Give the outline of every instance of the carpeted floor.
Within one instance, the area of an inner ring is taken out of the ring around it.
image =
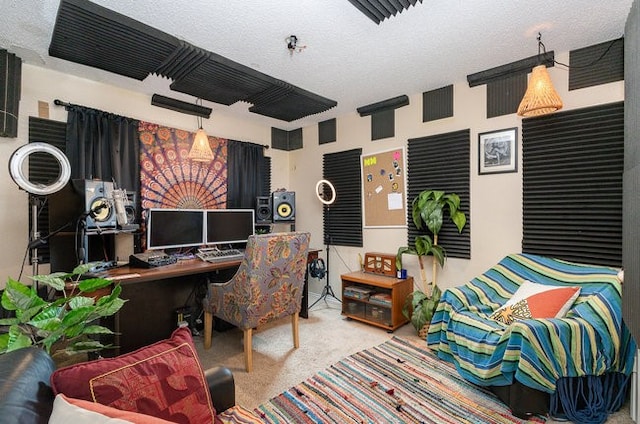
[[[418,343],[422,343],[410,325],[405,325],[391,334],[382,329],[343,318],[340,312],[341,305],[337,303],[320,301],[309,313],[309,319],[300,319],[300,349],[293,349],[290,320],[286,319],[257,329],[253,337],[253,351],[254,371],[248,375],[244,370],[244,361],[242,339],[242,332],[235,329],[223,332],[214,332],[212,348],[205,351],[202,346],[202,337],[195,337],[196,345],[204,368],[219,365],[225,365],[233,371],[236,385],[236,402],[248,409],[255,408],[348,356],[389,341],[394,336]],[[622,410],[610,417],[607,423],[616,424],[632,424],[627,404]],[[553,419],[546,423],[557,423]]]
[[[490,392],[483,390],[461,378],[452,365],[439,360],[424,344],[413,343],[404,338],[393,338],[385,343],[356,353],[323,370],[301,383],[259,406],[256,411],[265,423],[273,424],[302,423],[366,423],[509,424],[531,422],[544,423],[544,418],[534,417],[529,421],[514,417],[507,406],[501,402]]]

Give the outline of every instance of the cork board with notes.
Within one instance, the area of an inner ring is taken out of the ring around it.
[[[363,187],[363,200],[364,228],[387,227],[406,227],[406,207],[405,203],[406,183],[404,153],[404,147],[395,149],[361,156],[361,164]]]

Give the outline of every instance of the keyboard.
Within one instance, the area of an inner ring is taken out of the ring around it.
[[[196,254],[197,257],[204,261],[211,262],[217,262],[233,260],[242,259],[244,256],[244,252],[240,250],[236,249],[229,249],[207,248],[200,248]]]
[[[162,251],[155,251],[152,250],[141,253],[134,254],[129,256],[129,262],[130,266],[142,268],[150,268],[174,264],[177,262],[177,258],[166,254]]]

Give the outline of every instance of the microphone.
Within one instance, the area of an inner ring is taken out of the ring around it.
[[[122,227],[128,223],[124,202],[127,197],[126,190],[122,189],[115,189],[112,191],[112,195],[115,206],[117,223]]]

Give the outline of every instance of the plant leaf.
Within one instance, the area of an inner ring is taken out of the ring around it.
[[[458,210],[459,211],[457,211],[451,215],[451,218],[460,233],[462,232],[462,230],[466,224],[466,217],[464,213]]]
[[[443,212],[442,205],[434,201],[428,202],[427,207],[423,212],[422,217],[426,224],[428,229],[436,236],[439,232],[443,223]]]
[[[35,306],[47,304],[43,300],[38,297],[36,292],[31,287],[27,286],[20,282],[9,278],[2,296],[2,306],[8,310],[25,310]]]
[[[41,344],[47,353],[51,354],[51,349],[53,344],[54,344],[61,339],[62,335],[62,334],[58,332],[55,332],[50,334],[46,337],[39,341],[39,344]]]
[[[65,280],[73,275],[68,273],[62,272],[55,272],[47,275],[38,275],[31,277],[32,280],[37,281],[49,286],[58,291],[63,291],[65,286]]]
[[[435,261],[436,259],[442,268],[444,266],[445,258],[445,253],[444,248],[438,245],[434,245],[431,249],[431,253],[434,257]]]
[[[107,303],[96,310],[97,314],[102,317],[110,316],[114,314],[119,311],[126,301],[120,298],[116,298]]]
[[[85,306],[69,311],[62,319],[62,325],[66,327],[71,327],[86,320],[90,316],[92,312],[94,312],[95,308],[91,306]]]
[[[77,276],[82,275],[88,272],[103,262],[97,261],[93,261],[95,262],[83,263],[85,264],[80,264],[73,269],[72,274],[72,275]]]
[[[402,256],[404,253],[411,254],[416,254],[416,253],[415,249],[405,246],[401,246],[400,248],[399,246],[396,256],[396,269],[398,270],[402,269]]]
[[[33,344],[31,338],[26,335],[22,332],[18,326],[11,326],[8,333],[6,333],[7,337],[6,342],[6,352],[10,352],[18,349],[30,346]],[[4,341],[1,343],[4,344]]]
[[[81,333],[84,334],[114,334],[114,332],[110,329],[106,327],[98,325],[91,325],[84,328]]]
[[[74,296],[70,298],[68,303],[69,307],[73,310],[83,307],[91,306],[95,303],[94,299],[90,297],[80,296]]]
[[[106,304],[110,302],[119,297],[120,294],[122,290],[122,287],[118,284],[113,287],[113,288],[111,292],[108,296],[103,296],[98,299],[96,303],[97,306],[101,306]]]
[[[13,318],[6,318],[0,319],[0,326],[9,326],[19,324],[20,322],[17,317],[16,319],[15,317]]]
[[[72,353],[80,353],[87,352],[85,353],[101,350],[108,346],[104,345],[98,341],[90,340],[88,341],[79,341],[72,344],[67,347],[67,352]]]
[[[454,193],[444,195],[444,199],[448,205],[450,210],[452,213],[458,210],[460,205],[460,199],[458,195]]]
[[[430,254],[432,250],[433,246],[433,242],[430,236],[426,235],[415,236],[414,244],[415,242],[416,250],[417,254],[424,256]]]
[[[81,292],[91,292],[108,286],[112,284],[112,281],[104,278],[89,278],[91,279],[80,280],[78,287]]]
[[[82,334],[85,327],[85,322],[83,321],[74,325],[68,326],[64,331],[64,335],[67,339],[71,339],[76,337]]]
[[[28,324],[39,329],[50,331],[55,330],[55,327],[61,323],[61,318],[60,318],[64,311],[64,308],[55,306],[45,308],[31,319]]]

